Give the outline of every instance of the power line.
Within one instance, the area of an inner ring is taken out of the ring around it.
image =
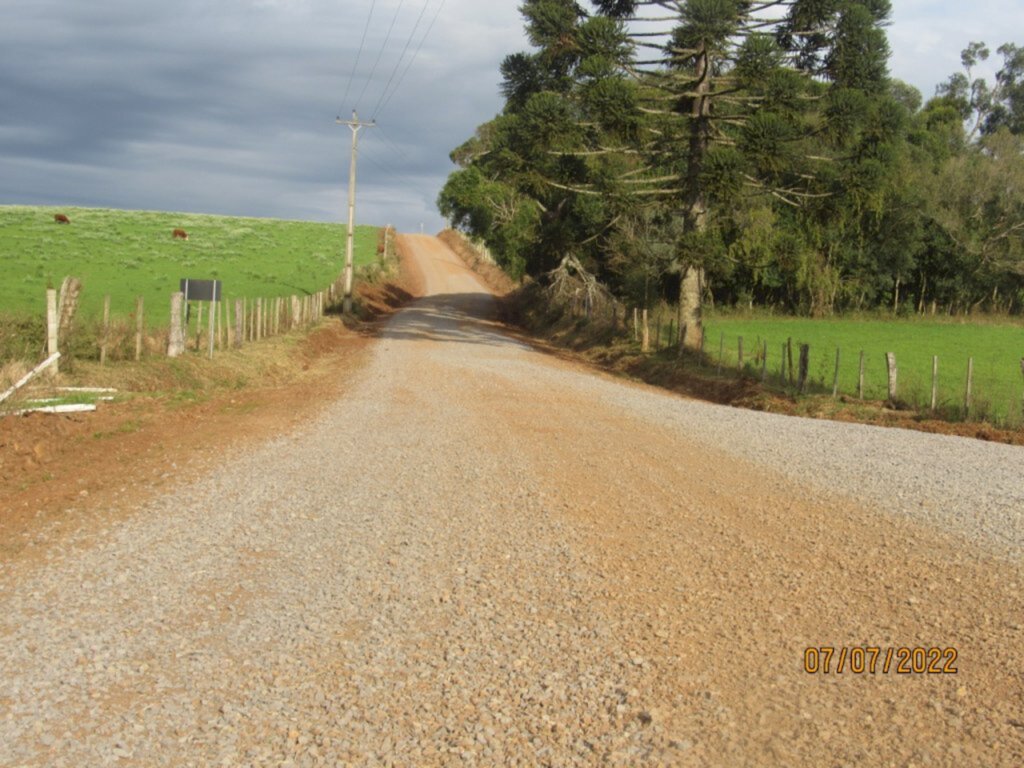
[[[386,176],[388,180],[396,183],[400,185],[405,183],[405,179],[402,173],[384,160],[374,155],[369,149],[368,143],[363,145],[359,153],[360,159],[364,159],[374,166]]]
[[[353,68],[349,78],[345,93],[337,113],[339,116],[343,110],[348,97],[355,74],[358,68],[359,61],[363,50],[376,2],[376,0],[372,0],[369,12],[364,30]]]
[[[384,141],[386,143],[399,155],[407,162],[412,162],[411,158],[408,155],[403,148],[390,139],[380,124],[377,125],[380,130],[379,134]]]
[[[406,75],[420,52],[426,40],[429,36],[445,4],[446,0],[441,1],[426,31],[420,41],[412,57],[407,64],[394,88],[380,107],[375,110],[375,114],[379,114],[379,112],[386,108],[391,99],[398,90],[404,80]]]
[[[390,40],[393,31],[404,2],[404,0],[399,0],[396,10],[384,40],[368,77],[356,102],[356,106],[362,103],[362,100],[372,80],[377,68]]]
[[[429,4],[429,0],[425,0],[423,7],[421,11],[406,43],[384,88],[378,101],[372,112],[373,116],[377,114],[384,99],[397,73],[417,31]]]
[[[398,165],[391,164],[395,154],[402,154],[402,150],[386,139],[380,129],[380,124],[376,122],[375,126],[378,130],[376,135],[368,137],[360,146],[360,157],[366,156],[371,162],[399,182],[403,174]],[[376,137],[382,139],[390,145],[390,149],[386,146],[380,145],[375,141]],[[377,158],[376,154],[379,149],[381,154]]]

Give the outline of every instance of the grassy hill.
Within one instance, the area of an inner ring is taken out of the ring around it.
[[[226,299],[282,296],[320,291],[341,273],[344,262],[346,226],[335,224],[161,212],[0,205],[0,315],[43,315],[47,285],[58,287],[65,276],[76,276],[83,282],[80,316],[87,318],[100,315],[104,294],[110,294],[113,315],[126,315],[133,311],[135,296],[144,296],[150,323],[167,324],[165,309],[181,278],[222,280]],[[356,229],[355,256],[356,266],[371,263],[376,257],[377,227],[362,226]],[[180,227],[189,233],[188,241],[172,239],[172,230]],[[56,224],[53,214],[63,212],[72,220],[68,225]]]

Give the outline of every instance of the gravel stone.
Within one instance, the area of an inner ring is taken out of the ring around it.
[[[431,294],[393,317],[344,398],[326,405],[316,420],[235,455],[208,473],[176,484],[125,521],[87,539],[71,536],[43,560],[0,568],[0,765],[276,766],[397,765],[719,766],[724,765],[1020,765],[1021,680],[1006,673],[1019,668],[1024,492],[1021,449],[961,439],[748,412],[694,402],[591,373],[541,354],[493,325],[493,302],[472,275],[431,239],[407,237]],[[840,643],[961,644],[964,674],[952,677],[822,677],[801,671],[803,646]]]

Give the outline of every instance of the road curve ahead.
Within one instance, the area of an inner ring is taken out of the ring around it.
[[[397,765],[402,766],[1019,766],[1024,764],[1024,602],[1021,597],[1022,450],[946,438],[748,413],[689,401],[556,361],[507,336],[492,321],[494,302],[474,275],[434,238],[404,236],[404,247],[421,270],[429,295],[392,317],[355,385],[314,422],[240,456],[146,507],[93,543],[59,548],[44,563],[0,569],[0,765],[271,766]]]

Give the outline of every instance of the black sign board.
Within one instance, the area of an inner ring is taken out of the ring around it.
[[[222,285],[220,280],[206,280],[180,279],[180,289],[184,296],[186,302],[191,301],[213,301],[220,302],[222,295]]]

